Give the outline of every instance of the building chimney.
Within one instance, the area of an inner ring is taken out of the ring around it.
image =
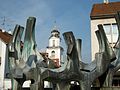
[[[12,34],[12,31],[10,30],[7,32],[10,34]]]
[[[107,4],[109,3],[109,0],[104,0],[104,3]]]
[[[2,28],[2,32],[5,32],[4,28],[3,30]]]

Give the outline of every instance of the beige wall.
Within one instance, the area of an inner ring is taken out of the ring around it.
[[[113,18],[109,19],[101,19],[95,20],[91,20],[91,56],[93,61],[95,58],[95,53],[99,51],[99,47],[97,39],[95,32],[97,29],[98,31],[97,25],[100,24],[105,24],[112,23],[116,23],[115,19]]]

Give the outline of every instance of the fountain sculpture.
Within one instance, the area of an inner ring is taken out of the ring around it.
[[[21,40],[23,33],[24,29],[25,28],[17,24],[16,26],[13,33],[13,37],[11,43],[9,43],[9,65],[12,83],[12,90],[22,90],[22,86],[25,81],[27,80],[31,80],[30,90],[44,90],[43,81],[46,80],[56,84],[56,90],[70,90],[70,83],[71,81],[75,81],[79,83],[80,89],[81,90],[91,90],[91,87],[93,83],[96,79],[98,79],[101,87],[104,86],[111,86],[111,81],[114,74],[120,67],[120,63],[119,59],[120,55],[120,36],[119,36],[118,41],[115,46],[114,49],[110,46],[106,36],[102,25],[98,25],[98,30],[94,33],[96,33],[99,44],[99,52],[95,54],[95,60],[93,61],[89,64],[82,62],[81,53],[81,46],[82,40],[80,39],[75,39],[75,38],[72,32],[65,32],[63,35],[67,46],[67,50],[65,64],[61,67],[58,68],[46,67],[42,64],[44,59],[40,54],[37,49],[36,47],[37,47],[35,39],[35,25],[36,19],[33,17],[28,17],[27,21],[25,33],[23,44],[24,43],[23,47],[21,47]],[[119,30],[119,34],[120,34],[120,13],[119,11],[116,15],[116,19],[118,26]],[[100,78],[103,76],[107,77],[106,78],[101,80]],[[47,61],[51,61],[48,58]]]

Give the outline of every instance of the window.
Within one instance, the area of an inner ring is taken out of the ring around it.
[[[5,79],[6,78],[10,78],[10,73],[6,73]]]
[[[111,46],[113,47],[117,41],[118,37],[118,28],[116,23],[111,23],[113,24],[104,24],[103,26],[107,37],[109,42],[110,42]]]
[[[55,58],[55,51],[52,51],[51,53],[51,57],[52,59]]]
[[[112,84],[112,86],[120,86],[120,79],[113,79]]]
[[[105,24],[104,27],[106,35],[111,35],[111,28],[110,24]]]
[[[0,58],[0,66],[1,64],[1,56]]]
[[[114,35],[118,35],[118,28],[116,24],[112,24],[113,33]]]
[[[55,40],[53,40],[53,46],[55,46]]]

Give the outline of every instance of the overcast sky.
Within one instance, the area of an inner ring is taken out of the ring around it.
[[[89,62],[90,60],[90,14],[92,6],[95,3],[103,3],[103,0],[0,0],[1,1],[0,6],[0,28],[10,29],[14,30],[13,29],[15,26],[15,24],[19,24],[25,27],[26,25],[26,21],[29,16],[33,16],[37,18],[36,27],[36,36],[37,46],[40,51],[45,50],[46,46],[48,46],[48,39],[50,35],[51,29],[52,29],[54,25],[54,21],[56,21],[56,25],[61,33],[62,41],[62,45],[65,49],[66,48],[63,37],[62,38],[62,33],[69,31],[72,31],[74,34],[76,38],[81,38],[82,40],[82,57],[85,62]],[[4,20],[3,17],[5,17],[5,25],[2,25]],[[120,1],[120,0],[108,0],[112,2],[115,1]]]

